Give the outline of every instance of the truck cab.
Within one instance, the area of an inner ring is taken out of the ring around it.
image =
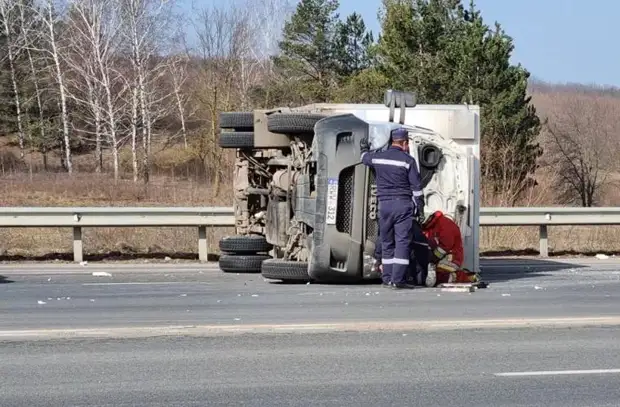
[[[384,104],[315,104],[292,109],[286,108],[255,111],[245,115],[247,127],[224,133],[224,138],[245,137],[246,145],[237,148],[234,206],[237,220],[237,236],[231,239],[238,243],[245,240],[263,248],[269,247],[269,253],[252,252],[236,253],[224,239],[220,246],[228,262],[236,256],[263,256],[259,269],[266,278],[277,280],[314,280],[320,282],[349,282],[379,278],[372,269],[374,251],[378,233],[378,205],[373,171],[360,162],[360,140],[369,137],[372,148],[382,148],[388,143],[390,129],[401,125],[409,131],[410,153],[416,160],[423,182],[427,215],[439,209],[458,223],[461,230],[465,251],[465,268],[478,271],[479,167],[480,146],[479,129],[479,107],[464,105],[417,105],[413,93],[387,91]],[[224,125],[231,126],[231,115],[222,117]],[[395,121],[396,109],[400,109],[399,119]]]

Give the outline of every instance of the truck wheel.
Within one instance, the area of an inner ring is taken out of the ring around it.
[[[310,278],[308,274],[308,262],[302,262],[290,261],[279,259],[271,259],[263,261],[261,271],[262,276],[268,279],[281,280],[284,282],[293,281],[310,281]]]
[[[220,115],[220,128],[229,129],[233,129],[237,131],[253,131],[254,125],[254,117],[252,112],[221,112]]]
[[[267,252],[272,249],[272,245],[268,242],[264,236],[256,235],[242,235],[238,236],[231,236],[222,238],[219,243],[219,247],[222,252],[226,252],[244,254],[249,254],[261,252]]]
[[[224,272],[252,272],[256,273],[261,272],[261,264],[264,260],[271,259],[271,256],[267,255],[244,255],[222,254],[219,259],[219,267]]]
[[[220,147],[225,148],[254,148],[254,132],[220,132],[219,143]]]
[[[302,113],[276,113],[269,116],[267,125],[269,132],[284,134],[306,134],[308,133],[313,134],[315,124],[320,120],[326,117],[325,115]]]

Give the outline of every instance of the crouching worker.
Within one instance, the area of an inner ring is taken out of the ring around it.
[[[430,257],[429,260],[428,274],[426,281],[426,286],[435,286],[439,284],[450,283],[472,283],[480,281],[478,275],[463,268],[464,253],[462,239],[460,230],[457,224],[440,211],[436,211],[424,221],[422,227],[424,235],[429,246]]]

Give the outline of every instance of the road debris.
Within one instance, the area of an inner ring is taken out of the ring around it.
[[[453,292],[468,293],[472,293],[476,291],[476,288],[472,286],[464,286],[460,287],[442,287],[439,289],[443,292]]]
[[[488,284],[481,282],[477,283],[444,283],[439,285],[440,291],[445,292],[462,292],[471,293],[475,292],[480,288],[486,288]]]
[[[99,277],[112,277],[112,275],[110,273],[102,271],[96,271],[92,273],[92,276]]]

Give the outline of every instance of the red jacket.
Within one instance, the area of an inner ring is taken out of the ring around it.
[[[460,230],[457,224],[447,217],[445,217],[441,211],[437,211],[423,224],[423,232],[433,250],[438,247],[448,254],[452,254],[452,263],[462,267],[464,254],[462,239]]]

